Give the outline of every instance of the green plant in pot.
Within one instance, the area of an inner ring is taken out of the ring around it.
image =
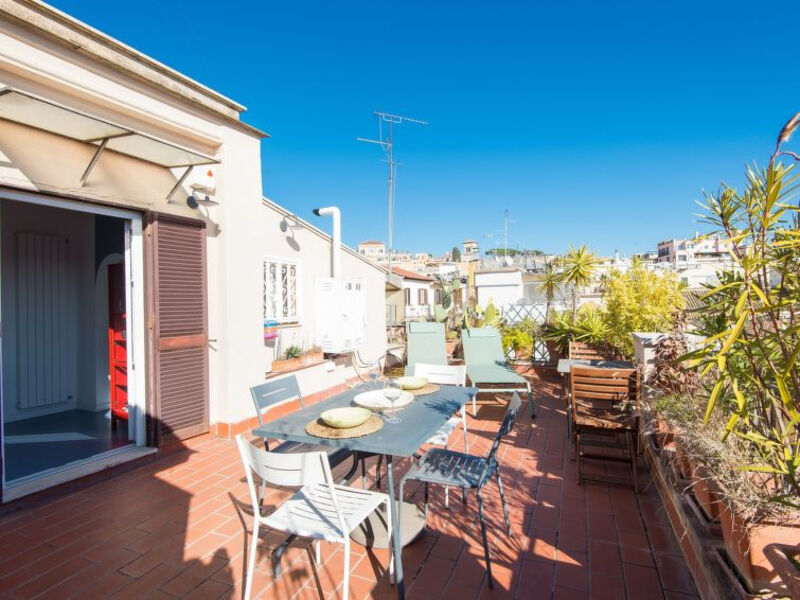
[[[800,222],[797,195],[800,180],[797,171],[798,154],[783,148],[800,122],[800,112],[782,130],[766,168],[748,167],[745,187],[741,192],[725,184],[704,198],[705,219],[724,240],[729,240],[736,274],[723,277],[705,296],[703,322],[711,334],[702,348],[686,356],[687,363],[714,380],[705,398],[704,421],[709,422],[714,414],[724,419],[721,435],[727,447],[737,449],[737,460],[723,463],[726,501],[721,514],[727,549],[740,572],[754,588],[774,586],[776,574],[764,554],[765,543],[800,540]]]
[[[530,333],[521,327],[514,326],[503,328],[501,340],[504,353],[508,356],[509,352],[513,350],[514,358],[519,359],[529,358],[532,352],[534,340]]]
[[[607,330],[600,311],[594,305],[586,304],[579,309],[575,318],[570,311],[552,313],[551,321],[544,326],[541,335],[547,344],[551,357],[555,354],[567,357],[569,349],[569,341],[574,340],[583,341],[594,346],[606,346]]]
[[[303,355],[303,351],[301,347],[297,345],[291,345],[286,348],[284,355],[284,359],[299,359]]]

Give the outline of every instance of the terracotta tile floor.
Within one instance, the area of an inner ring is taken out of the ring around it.
[[[508,491],[513,533],[509,538],[501,529],[502,514],[494,485],[488,487],[488,514],[495,581],[494,591],[487,588],[473,495],[465,508],[454,493],[450,512],[443,507],[443,494],[434,488],[427,534],[403,551],[408,598],[602,598],[619,599],[696,598],[696,592],[653,488],[649,487],[637,497],[631,489],[595,483],[577,485],[575,464],[566,455],[565,417],[559,379],[549,371],[529,372],[538,397],[538,417],[533,424],[524,410],[512,434],[502,444],[500,454],[504,483]],[[188,442],[184,451],[56,500],[15,511],[0,518],[0,598],[241,598],[246,541],[242,525],[250,523],[246,507],[247,491],[233,441],[207,438]],[[254,582],[255,598],[332,598],[341,592],[342,547],[323,543],[323,564],[314,568],[305,543],[290,547],[283,559],[283,576],[274,581],[269,568],[270,551],[280,540],[279,534],[264,534]],[[387,551],[368,551],[356,545],[352,550],[351,599],[396,597],[386,575]],[[504,411],[504,405],[486,403],[469,423],[471,452],[486,452]],[[450,446],[459,450],[461,441],[459,430],[454,433]],[[421,502],[421,490],[408,490]]]

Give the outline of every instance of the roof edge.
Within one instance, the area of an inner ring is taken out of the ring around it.
[[[262,195],[262,203],[267,206],[288,217],[302,224],[304,228],[328,241],[332,242],[332,236],[326,233],[306,220],[267,197]],[[360,260],[366,264],[374,268],[385,275],[388,272],[385,268],[371,261],[346,244],[341,243],[341,250]]]
[[[266,133],[241,121],[239,113],[246,111],[246,107],[143,53],[40,0],[0,0],[0,13],[14,23],[56,42],[124,74],[198,106],[240,126],[251,133],[268,138]],[[123,58],[118,62],[111,59],[113,55]]]

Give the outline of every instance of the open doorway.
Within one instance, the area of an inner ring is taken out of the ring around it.
[[[138,306],[132,291],[137,273],[132,230],[133,219],[115,211],[91,210],[89,205],[72,211],[65,202],[33,203],[2,199],[0,203],[0,316],[2,320],[2,372],[3,478],[5,488],[39,478],[143,443],[144,433],[134,368],[137,333],[132,322]]]

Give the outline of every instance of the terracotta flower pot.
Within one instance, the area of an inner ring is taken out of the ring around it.
[[[324,357],[323,353],[320,349],[319,351],[312,351],[305,354],[300,357],[300,361],[302,366],[307,366],[311,365],[316,364],[323,361]]]
[[[791,598],[800,598],[800,566],[797,565],[800,560],[800,545],[788,546],[780,544],[771,544],[765,547],[765,554],[778,573],[788,593]]]
[[[676,459],[678,469],[682,477],[689,479],[692,477],[692,468],[686,448],[681,444],[680,439],[676,437],[675,439]]]
[[[674,441],[674,431],[668,422],[662,419],[656,419],[653,423],[653,430],[659,448],[663,448]]]
[[[299,369],[302,365],[300,358],[289,358],[291,359],[272,360],[272,373],[279,373]]]
[[[545,345],[547,349],[549,357],[550,364],[557,364],[560,359],[564,357],[557,345],[553,342],[549,341],[545,341]]]
[[[791,523],[762,522],[749,524],[732,506],[725,502],[718,504],[724,543],[730,558],[753,591],[768,589],[783,593],[780,575],[768,558],[765,550],[768,546],[776,544],[795,546],[800,545],[800,518]]]
[[[446,340],[446,354],[448,357],[452,357],[458,343],[458,339],[452,339],[450,340]]]
[[[700,463],[693,465],[691,478],[693,491],[699,505],[710,521],[718,521],[720,514],[720,499],[712,488],[712,485],[706,465]]]

